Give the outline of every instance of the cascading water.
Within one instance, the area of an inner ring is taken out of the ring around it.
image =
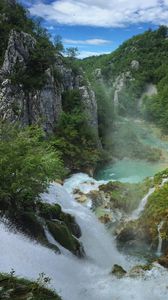
[[[10,272],[11,268],[15,269],[16,275],[23,276],[32,279],[36,279],[41,272],[43,272],[52,279],[52,287],[62,296],[63,300],[123,300],[127,299],[144,300],[163,300],[168,299],[167,285],[168,277],[168,273],[164,268],[157,266],[150,271],[146,272],[145,279],[141,278],[133,279],[128,276],[121,279],[117,279],[113,276],[109,274],[113,264],[120,264],[127,270],[137,262],[120,254],[115,247],[115,241],[106,231],[103,225],[98,222],[96,218],[88,208],[82,206],[74,201],[72,197],[66,192],[65,188],[57,184],[52,184],[49,189],[49,193],[42,194],[42,199],[51,203],[55,202],[60,203],[64,211],[68,212],[74,215],[82,230],[82,240],[87,256],[85,260],[79,259],[66,250],[61,254],[56,254],[52,251],[38,244],[31,241],[23,235],[19,233],[9,232],[5,224],[1,223],[0,226],[1,244],[0,251],[0,272]],[[49,241],[52,237],[46,232]]]
[[[157,227],[158,231],[158,246],[156,254],[158,257],[161,256],[162,252],[162,243],[161,230],[164,224],[164,221],[161,221],[158,225]]]
[[[130,218],[128,219],[131,220],[137,220],[140,216],[144,209],[148,201],[148,199],[150,196],[151,195],[154,193],[155,189],[156,188],[150,188],[148,192],[140,202],[138,208],[133,211]],[[162,181],[160,185],[160,187],[163,187],[165,183],[166,184],[168,182],[168,178],[164,178],[163,180],[162,178]]]
[[[145,207],[147,203],[149,196],[154,193],[155,189],[156,188],[151,188],[148,192],[140,202],[138,208],[132,212],[132,214],[129,220],[134,220],[138,219]]]

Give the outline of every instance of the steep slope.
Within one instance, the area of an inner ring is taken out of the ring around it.
[[[98,128],[97,103],[95,94],[88,80],[87,81],[82,69],[77,65],[76,60],[72,57],[65,58],[59,51],[56,44],[53,44],[47,31],[38,22],[29,18],[27,11],[15,1],[10,1],[2,0],[0,4],[0,39],[1,43],[0,56],[0,120],[14,123],[18,122],[23,127],[33,125],[37,125],[42,127],[47,137],[52,138],[52,145],[55,149],[60,151],[67,167],[71,170],[82,170],[92,171],[100,158],[101,144],[99,137]]]
[[[167,89],[168,59],[167,54],[168,50],[167,27],[161,25],[158,30],[155,31],[149,30],[143,34],[136,36],[125,42],[115,51],[111,54],[98,57],[88,58],[84,60],[81,64],[90,77],[93,82],[101,77],[102,82],[105,84],[106,88],[110,90],[116,112],[121,115],[128,116],[127,115],[144,117],[155,122],[160,125],[163,129],[167,129],[167,106],[166,101]]]

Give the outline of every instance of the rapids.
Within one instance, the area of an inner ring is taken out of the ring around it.
[[[140,278],[134,279],[127,276],[122,279],[117,279],[113,276],[109,274],[114,263],[121,265],[127,270],[140,262],[133,258],[120,254],[116,248],[114,238],[110,236],[89,209],[75,202],[72,196],[66,191],[66,185],[70,192],[72,184],[74,186],[75,176],[68,181],[67,179],[64,187],[58,184],[52,184],[49,189],[49,192],[42,195],[42,200],[51,203],[55,202],[60,203],[64,211],[68,212],[75,216],[78,223],[82,230],[82,235],[81,240],[84,246],[87,256],[84,260],[77,258],[60,247],[62,254],[56,254],[52,251],[30,240],[22,234],[9,231],[5,224],[1,221],[0,226],[1,245],[0,250],[0,272],[10,272],[12,267],[18,276],[23,276],[30,279],[37,279],[39,273],[43,272],[52,279],[51,286],[61,295],[63,300],[133,300],[164,300],[168,299],[168,292],[167,287],[168,277],[168,273],[163,267],[156,265],[154,269],[146,272],[145,278]],[[82,184],[82,174],[80,174],[80,179],[78,184]],[[46,232],[48,239],[53,238]],[[84,185],[87,185],[85,176]]]

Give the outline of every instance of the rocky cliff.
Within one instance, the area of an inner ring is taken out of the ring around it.
[[[11,30],[9,37],[8,45],[6,50],[3,64],[0,70],[0,115],[3,119],[7,119],[11,122],[20,121],[24,125],[28,125],[36,123],[40,124],[46,132],[53,132],[54,127],[58,120],[62,110],[62,93],[68,90],[78,89],[80,93],[82,102],[87,113],[88,123],[94,130],[98,138],[97,105],[95,95],[88,82],[85,81],[82,71],[81,69],[78,74],[65,64],[62,56],[57,54],[55,57],[54,67],[58,70],[61,76],[60,80],[55,80],[52,70],[53,65],[44,71],[46,79],[44,85],[40,88],[33,89],[30,91],[25,91],[22,84],[13,83],[11,78],[18,68],[26,71],[28,60],[31,52],[34,48],[36,44],[36,39],[29,34],[24,32],[18,32],[15,30]]]

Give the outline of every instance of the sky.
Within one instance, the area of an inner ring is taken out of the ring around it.
[[[142,33],[150,28],[154,30],[158,28],[159,25],[168,25],[168,0],[19,0],[20,3],[27,7],[32,17],[39,17],[43,19],[42,24],[50,33],[52,37],[59,35],[61,36],[65,48],[74,47],[78,47],[79,53],[79,58],[83,58],[89,56],[112,52],[127,39],[135,35]]]

